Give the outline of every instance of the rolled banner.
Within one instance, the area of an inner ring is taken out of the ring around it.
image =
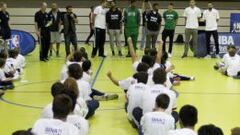
[[[11,40],[10,38],[8,45],[9,43],[9,49],[19,48],[20,50],[20,54],[22,55],[26,55],[30,53],[35,50],[36,45],[36,41],[34,37],[28,32],[27,32],[20,30],[11,30]]]

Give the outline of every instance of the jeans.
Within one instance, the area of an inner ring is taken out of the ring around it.
[[[192,37],[193,43],[193,51],[195,57],[196,55],[197,49],[196,51],[197,47],[198,42],[197,44],[198,40],[198,30],[196,29],[190,29],[186,28],[185,31],[185,41],[184,54],[182,55],[187,56],[188,54],[188,52],[190,44],[190,37]]]
[[[99,102],[95,100],[88,100],[90,101],[86,101],[88,109],[88,113],[85,118],[87,119],[93,116],[94,115],[96,110],[97,110],[99,106]]]
[[[109,35],[110,43],[111,51],[114,51],[114,42],[115,42],[119,52],[120,50],[121,52],[121,43],[120,39],[121,33],[120,35],[120,30],[118,29],[114,30],[116,29],[109,29]]]
[[[71,42],[74,47],[74,50],[77,50],[77,37],[76,32],[71,32],[67,34],[64,34],[65,42],[65,47],[66,55],[67,57],[70,53],[70,46]]]

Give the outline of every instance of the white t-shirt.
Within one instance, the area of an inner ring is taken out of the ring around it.
[[[128,77],[127,79],[121,80],[117,83],[119,83],[119,87],[124,90],[128,90],[130,86],[138,82],[137,81],[137,80],[132,77]]]
[[[104,8],[101,6],[97,6],[94,11],[94,14],[96,14],[95,21],[95,28],[106,29],[106,14],[108,10],[109,9]]]
[[[203,19],[206,20],[206,26],[205,30],[208,31],[213,31],[217,30],[218,27],[217,20],[220,19],[218,10],[214,9],[213,8],[210,12],[210,10],[205,10],[203,13]]]
[[[183,129],[172,130],[168,132],[168,135],[197,135],[197,133],[192,130],[187,128],[183,128]]]
[[[32,129],[33,134],[36,135],[80,135],[79,130],[73,125],[67,122],[64,122],[60,120],[56,119],[41,119],[37,120]]]
[[[143,92],[148,89],[148,86],[145,84],[141,83],[138,83],[131,85],[128,90],[127,93],[128,102],[127,111],[128,116],[129,120],[132,120],[133,119],[132,112],[134,108],[139,107],[140,107],[141,99],[142,95],[143,97]]]
[[[142,110],[143,108],[143,114],[147,113],[148,112],[152,112],[155,107],[155,101],[157,96],[161,94],[163,94],[163,93],[168,95],[170,99],[170,102],[168,107],[165,112],[169,114],[171,114],[173,108],[176,108],[176,95],[173,91],[162,85],[155,85],[157,84],[150,86],[150,88],[148,90],[144,91],[142,98],[141,105]]]
[[[67,121],[67,122],[73,124],[79,131],[80,135],[88,135],[89,127],[88,121],[82,117],[78,116],[79,115],[70,114],[69,116],[68,114]]]
[[[20,54],[19,54],[16,59],[17,59],[18,65],[22,66],[20,67],[23,68],[24,68],[26,64],[25,57]]]
[[[154,71],[158,68],[160,68],[160,64],[156,63],[155,63],[152,68],[151,66],[148,70],[148,74],[151,75],[152,75]],[[137,72],[137,68],[140,63],[140,61],[135,61],[132,66],[133,67],[133,71],[136,72]]]
[[[174,118],[170,115],[164,112],[151,112],[147,113],[142,117],[141,122],[142,130],[144,135],[167,135],[169,130],[174,130],[175,124],[175,122]]]
[[[222,60],[224,64],[224,69],[226,69],[228,76],[235,76],[239,73],[237,72],[240,72],[240,56],[236,54],[234,57],[230,57],[229,54],[225,54]]]
[[[6,77],[4,72],[3,69],[0,68],[0,80],[2,81],[6,80]]]
[[[183,16],[186,17],[186,28],[191,29],[197,29],[199,27],[198,18],[202,17],[201,16],[201,11],[198,7],[190,8],[192,7],[187,7],[184,11],[184,12]]]
[[[83,80],[90,83],[91,81],[91,75],[87,74],[89,73],[83,72],[82,80]]]
[[[84,117],[87,115],[88,111],[88,109],[86,103],[83,99],[79,98],[78,97],[77,102],[73,113],[79,116]],[[48,105],[44,107],[43,112],[42,110],[41,118],[53,118],[52,103],[49,103]]]
[[[68,66],[72,64],[76,64],[75,63],[80,65],[82,68],[82,62],[75,62],[67,61],[63,66],[61,71],[61,75],[60,80],[62,81],[66,80],[69,76],[68,75]]]
[[[89,83],[81,79],[80,79],[78,80],[77,81],[77,82],[79,90],[79,98],[80,96],[83,100],[88,101],[86,100],[91,100],[90,94],[92,93],[91,87]]]

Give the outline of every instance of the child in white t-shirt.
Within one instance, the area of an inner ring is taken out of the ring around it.
[[[68,123],[67,121],[67,117],[71,112],[73,102],[69,96],[65,94],[56,95],[53,101],[53,108],[52,106],[53,114],[54,119],[40,119],[36,121],[31,131],[34,135],[56,135],[54,134],[61,135],[80,135],[80,130],[78,130],[78,128],[71,123]]]
[[[11,77],[7,77],[4,71],[5,63],[6,63],[5,59],[0,58],[0,89],[6,90],[9,89],[13,89],[14,88],[13,81],[14,79]]]
[[[168,134],[169,135],[197,135],[197,134],[194,130],[194,128],[198,121],[198,112],[196,108],[194,106],[190,105],[186,105],[184,106],[180,109],[179,116],[179,120],[181,129],[173,130],[169,131]]]
[[[167,134],[169,130],[173,130],[175,126],[175,121],[173,117],[165,112],[165,111],[168,107],[170,102],[170,99],[168,95],[164,94],[161,94],[157,96],[155,104],[155,108],[153,112],[149,112],[145,114],[144,115],[141,120],[141,128],[140,132],[143,132],[144,135],[167,135]]]
[[[228,53],[224,55],[222,61],[218,63],[214,66],[214,68],[223,74],[231,77],[240,76],[240,56],[237,54],[237,50],[235,46],[231,45],[229,45],[227,49],[228,51]]]

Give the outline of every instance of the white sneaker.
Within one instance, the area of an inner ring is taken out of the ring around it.
[[[216,58],[220,59],[221,58],[219,54],[218,55],[217,53]]]
[[[171,58],[172,57],[171,53],[168,53],[168,57]]]
[[[207,55],[203,58],[207,58],[205,59],[210,58],[212,57],[209,55]]]
[[[193,81],[195,80],[195,77],[191,76],[193,77],[190,77],[190,80]]]

